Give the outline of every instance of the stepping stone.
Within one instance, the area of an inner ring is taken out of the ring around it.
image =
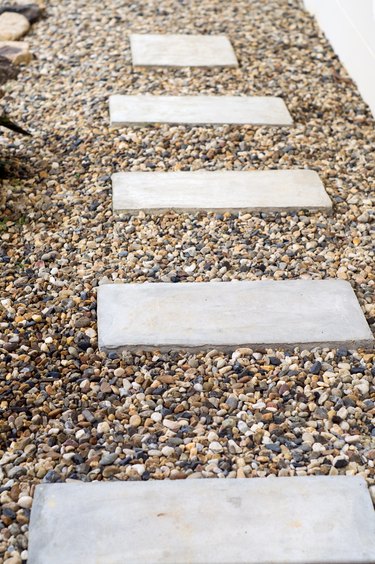
[[[172,349],[193,350],[210,350],[214,348],[233,351],[236,347],[247,346],[260,349],[279,346],[288,348],[299,346],[312,348],[318,346],[332,347],[345,346],[350,349],[373,345],[373,337],[350,284],[343,280],[308,280],[183,283],[106,284],[98,287],[98,320],[99,346],[103,351],[142,350],[156,349],[167,351]]]
[[[332,204],[317,173],[309,170],[274,170],[270,171],[232,171],[162,172],[139,172],[117,173],[112,176],[113,196],[113,207],[114,211],[135,212],[141,210],[158,213],[171,209],[184,212],[195,212],[200,210],[215,211],[268,211],[305,209],[314,210],[331,210]]]
[[[130,39],[133,66],[163,66],[180,67],[187,66],[210,67],[220,66],[225,67],[236,67],[238,64],[234,51],[228,38],[223,35],[194,35],[174,34],[170,35],[152,34],[131,34]]]
[[[271,564],[375,564],[375,514],[364,478],[348,476],[316,476],[310,477],[238,479],[172,480],[140,482],[106,482],[37,485],[31,516],[28,564],[122,564],[126,561],[132,564]]]
[[[126,125],[141,125],[158,123],[207,125],[218,124],[281,125],[291,125],[293,120],[283,100],[277,97],[208,96],[187,96],[115,95],[110,97],[110,114],[111,126],[116,127]]]

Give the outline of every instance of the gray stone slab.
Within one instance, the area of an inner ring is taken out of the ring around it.
[[[135,212],[141,210],[157,213],[170,209],[186,212],[194,212],[199,210],[216,211],[269,211],[302,209],[317,210],[331,210],[332,204],[317,173],[309,170],[273,170],[269,171],[200,171],[188,172],[137,172],[117,173],[112,176],[113,198],[113,210],[118,211]]]
[[[201,125],[226,124],[273,125],[290,125],[294,122],[283,100],[277,97],[208,96],[171,96],[133,95],[112,95],[110,99],[110,116],[111,126],[116,127],[127,125],[140,125],[160,123]]]
[[[237,479],[212,479],[175,481],[45,484],[37,486],[31,517],[28,564],[210,564],[375,564],[375,515],[368,490],[363,477],[331,476],[312,477]]]
[[[167,66],[176,67],[187,66],[210,67],[214,66],[231,67],[236,67],[238,64],[234,51],[228,37],[224,35],[196,35],[174,34],[167,35],[157,34],[132,34],[130,37],[132,60],[134,66]]]
[[[215,348],[232,350],[240,346],[259,348],[270,346],[292,347],[343,346],[353,348],[373,345],[373,337],[350,284],[343,280],[307,280],[183,283],[106,284],[98,287],[98,319],[99,347],[106,351],[161,349],[205,350]]]

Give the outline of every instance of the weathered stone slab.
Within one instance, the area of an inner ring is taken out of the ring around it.
[[[365,481],[360,477],[338,476],[238,479],[213,479],[168,481],[47,484],[37,486],[31,517],[28,564],[122,564],[127,561],[136,564],[302,564],[375,564],[375,514]]]
[[[108,351],[119,350],[155,349],[169,350],[174,348],[200,350],[215,348],[232,350],[240,346],[263,348],[267,346],[279,346],[286,347],[345,346],[352,348],[372,345],[373,337],[351,287],[349,283],[341,280],[297,280],[275,281],[186,283],[107,284],[98,287],[98,324],[100,349]]]
[[[317,173],[309,170],[273,170],[269,171],[205,171],[183,172],[139,172],[117,173],[112,176],[113,198],[113,210],[118,211],[135,212],[141,210],[157,213],[170,209],[186,212],[194,212],[199,210],[216,211],[269,211],[302,209],[317,210],[330,210],[332,204]]]
[[[0,41],[13,41],[18,39],[28,32],[30,28],[30,24],[27,18],[21,14],[19,14],[12,12],[3,12],[0,16]]]
[[[128,95],[112,95],[110,99],[110,118],[112,126],[152,124],[157,123],[206,125],[219,124],[285,125],[290,125],[294,122],[283,100],[277,97],[208,96],[176,96]]]
[[[214,66],[231,67],[236,67],[238,64],[234,51],[228,38],[223,35],[196,35],[174,34],[167,35],[157,34],[131,34],[130,39],[133,66],[169,66],[174,67],[187,66],[210,67]]]

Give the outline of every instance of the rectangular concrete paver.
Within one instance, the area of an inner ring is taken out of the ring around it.
[[[157,34],[132,34],[130,37],[132,60],[134,66],[167,66],[176,67],[187,66],[210,67],[214,66],[233,67],[239,66],[232,46],[228,38],[223,35],[196,35],[174,34],[167,35]]]
[[[162,212],[169,209],[186,212],[194,212],[199,210],[216,211],[247,211],[308,209],[313,210],[329,210],[332,204],[317,173],[309,170],[274,170],[270,171],[206,171],[184,172],[139,172],[117,173],[112,176],[113,196],[113,210],[131,212],[141,210],[152,212]]]
[[[110,120],[113,127],[125,125],[140,125],[157,123],[202,125],[225,124],[273,125],[291,125],[293,121],[283,100],[277,97],[208,96],[165,96],[139,95],[112,95],[110,99]]]
[[[216,348],[232,350],[239,346],[250,346],[260,348],[271,346],[291,347],[300,345],[306,348],[321,345],[333,347],[342,345],[352,348],[371,345],[374,340],[350,284],[341,280],[288,280],[277,281],[182,283],[106,284],[98,287],[98,328],[100,349],[108,351],[119,350],[155,349],[168,350],[176,348],[198,350]]]
[[[37,486],[31,517],[28,564],[202,564],[375,564],[375,514],[365,481],[360,477],[338,476],[238,479],[213,479],[169,481],[45,484]]]

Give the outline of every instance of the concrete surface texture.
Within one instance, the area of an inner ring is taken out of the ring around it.
[[[165,35],[157,34],[131,34],[130,41],[132,57],[132,62],[134,66],[169,66],[173,67],[188,66],[210,67],[214,66],[233,67],[239,66],[233,48],[228,38],[223,35],[196,35],[174,34]]]
[[[345,345],[349,348],[372,345],[373,337],[350,284],[341,280],[330,279],[326,280],[298,280],[234,282],[183,283],[106,284],[98,287],[98,328],[100,349],[108,351],[156,348],[166,350],[177,348],[185,350],[218,348],[228,350],[247,345],[254,347],[279,346],[290,348],[300,345],[305,347]]]
[[[139,172],[117,173],[112,176],[113,198],[113,210],[131,212],[141,210],[148,212],[162,212],[169,209],[193,212],[200,210],[215,211],[269,211],[303,209],[316,210],[331,210],[332,204],[317,173],[309,170],[273,170],[269,171],[205,171],[183,172]]]
[[[238,479],[214,479],[169,481],[45,484],[37,486],[31,518],[29,554],[29,564],[146,564],[375,564],[375,514],[365,481],[360,477],[338,476]]]
[[[283,100],[277,97],[213,96],[173,96],[139,95],[112,95],[110,99],[110,116],[111,126],[150,124],[158,123],[207,125],[218,124],[286,125],[291,125],[293,120]]]

